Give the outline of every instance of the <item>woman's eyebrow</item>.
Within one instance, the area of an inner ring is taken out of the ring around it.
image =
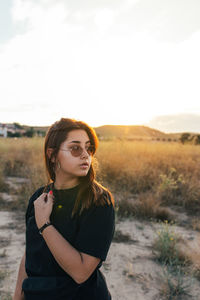
[[[82,142],[78,141],[72,141],[68,143],[79,143],[80,144]],[[90,140],[86,142],[86,144],[91,142],[90,141]]]

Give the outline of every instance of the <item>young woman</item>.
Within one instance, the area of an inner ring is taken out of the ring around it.
[[[99,269],[106,258],[113,236],[115,228],[115,220],[114,201],[110,192],[96,181],[93,166],[93,157],[98,145],[98,139],[93,129],[84,122],[64,118],[53,124],[49,129],[46,136],[44,150],[46,167],[50,182],[47,186],[39,188],[30,198],[26,214],[26,250],[20,265],[15,292],[13,300],[110,300],[111,296],[107,287],[105,278]]]

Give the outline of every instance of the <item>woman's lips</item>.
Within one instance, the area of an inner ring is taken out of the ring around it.
[[[80,165],[80,167],[85,169],[88,168],[89,164],[88,163],[84,163]]]

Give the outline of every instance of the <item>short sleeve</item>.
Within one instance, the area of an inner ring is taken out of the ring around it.
[[[103,206],[93,206],[87,210],[83,212],[80,218],[80,225],[78,233],[76,237],[75,244],[75,248],[79,251],[101,259],[102,261],[106,261],[107,254],[114,234],[115,228],[115,213],[114,208],[112,204],[106,204]]]

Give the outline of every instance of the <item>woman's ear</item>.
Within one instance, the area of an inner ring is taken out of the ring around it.
[[[47,148],[47,155],[49,159],[51,158],[51,162],[55,162],[55,157],[50,158],[52,157],[51,156],[54,149],[52,148]]]

